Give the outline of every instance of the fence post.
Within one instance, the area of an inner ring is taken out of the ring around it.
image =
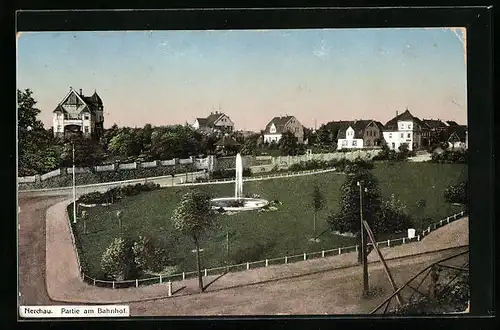
[[[94,277],[93,282],[94,287],[96,284],[96,279]]]
[[[246,269],[249,270],[249,262],[247,262],[246,265]]]
[[[417,241],[420,241],[420,235],[417,236]]]
[[[160,284],[162,284],[162,276],[161,275],[159,276]]]
[[[355,247],[355,251],[357,254],[358,250],[358,245],[356,245]]]
[[[440,220],[440,225],[442,225],[443,220]]]
[[[268,259],[266,259],[265,262],[265,266],[268,267]]]
[[[339,256],[341,253],[341,248],[339,246],[338,251]]]
[[[323,249],[322,253],[322,257],[326,256],[325,255],[325,251]]]
[[[182,279],[185,280],[185,272],[183,272],[182,275]]]
[[[308,259],[307,258],[307,256],[305,252],[304,254],[304,260]]]
[[[113,281],[112,284],[112,288],[115,289],[115,281]]]
[[[446,218],[448,225],[449,223],[449,219],[451,218],[447,217],[447,220]]]
[[[169,279],[168,286],[168,296],[172,296],[172,284],[170,280]]]
[[[388,238],[387,242],[387,246],[390,247],[390,241]]]
[[[403,236],[402,243],[403,244],[405,244],[405,238]]]
[[[287,256],[285,256],[285,264],[287,264]]]
[[[207,269],[205,268],[204,272],[204,276],[207,277]]]
[[[136,287],[138,287],[138,279],[136,279]]]

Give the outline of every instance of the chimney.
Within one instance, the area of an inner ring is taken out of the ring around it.
[[[80,96],[83,96],[82,90],[80,87],[79,92]]]
[[[398,117],[398,111],[396,111],[396,120]]]

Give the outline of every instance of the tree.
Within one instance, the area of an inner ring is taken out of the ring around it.
[[[411,227],[412,225],[411,217],[409,215],[407,206],[392,194],[388,200],[383,201],[381,209],[378,215],[378,219],[377,224],[381,231],[396,233],[404,230]]]
[[[101,268],[106,275],[111,278],[118,281],[127,279],[134,268],[135,268],[131,241],[123,237],[116,237],[102,255],[101,264]]]
[[[173,213],[172,218],[174,224],[174,228],[183,234],[191,238],[196,248],[197,268],[200,293],[204,290],[201,270],[200,247],[200,242],[206,232],[214,226],[216,214],[212,209],[210,202],[210,196],[198,190],[192,190],[184,195],[180,203]]]
[[[37,117],[41,111],[35,107],[37,102],[33,97],[33,92],[28,88],[23,91],[17,89],[18,113],[18,175],[22,176],[48,172],[59,166],[59,159],[55,145],[55,141],[53,136],[49,130],[45,130],[42,123]]]
[[[316,232],[316,223],[317,213],[323,208],[325,204],[324,197],[320,190],[318,185],[315,185],[313,190],[312,197],[312,206],[314,210],[314,214],[313,227],[314,235]]]
[[[288,131],[287,131],[282,134],[282,135],[279,141],[278,146],[281,151],[282,156],[283,155],[288,155],[292,156],[297,154],[298,148],[297,138],[295,136],[292,132]]]
[[[466,205],[468,204],[468,182],[466,181],[459,182],[461,183],[451,185],[447,188],[446,188],[444,192],[444,196],[445,200],[449,203],[456,203]]]
[[[377,223],[378,217],[381,207],[381,195],[379,185],[377,180],[370,171],[363,169],[359,169],[359,172],[348,174],[340,189],[340,211],[336,214],[329,215],[328,221],[332,230],[343,232],[357,233],[360,247],[361,242],[360,195],[360,188],[357,183],[360,182],[362,190],[363,218],[370,226],[375,234],[381,231]],[[361,260],[361,248],[358,251],[358,260]]]

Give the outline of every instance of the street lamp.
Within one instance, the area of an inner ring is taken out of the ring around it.
[[[363,219],[363,190],[365,193],[368,191],[366,187],[363,189],[363,182],[358,180],[357,185],[359,187],[360,209],[360,225],[361,247],[361,255],[363,270],[363,296],[367,295],[369,289],[368,278],[367,252],[367,246],[365,237],[365,233]]]
[[[73,220],[75,224],[76,222],[76,189],[75,170],[75,149],[74,142],[72,142],[72,175],[73,195]]]

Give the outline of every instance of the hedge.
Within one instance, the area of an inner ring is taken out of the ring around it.
[[[466,164],[467,162],[468,155],[467,150],[453,150],[447,149],[439,153],[436,152],[432,154],[432,162],[441,163],[447,163]]]
[[[188,172],[197,171],[192,164],[181,164],[183,165],[169,166],[160,166],[152,168],[144,168],[125,170],[120,170],[100,172],[80,173],[76,174],[75,177],[76,185],[80,185],[95,184],[99,183],[129,180],[142,178],[163,176]],[[63,187],[72,186],[72,174],[63,174],[40,182],[32,183],[19,183],[19,189],[37,189]]]
[[[143,184],[139,183],[134,185],[127,185],[120,187],[114,187],[103,193],[99,192],[92,192],[81,196],[78,200],[79,203],[88,204],[97,204],[114,203],[117,199],[125,197],[132,196],[136,195],[143,191],[150,191],[155,190],[160,188],[160,184],[148,183]]]

